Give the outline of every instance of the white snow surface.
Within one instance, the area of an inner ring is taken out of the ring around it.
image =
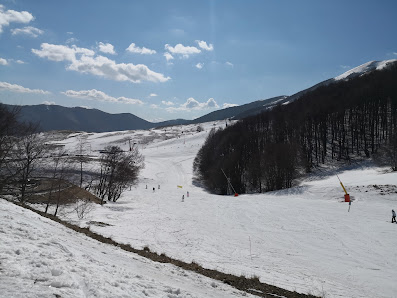
[[[24,209],[4,200],[0,200],[0,297],[9,298],[18,297],[150,297],[178,298],[183,297],[195,298],[208,297],[254,297],[222,283],[168,264],[156,263],[140,256],[124,251],[116,247],[98,242],[28,210]]]
[[[363,166],[322,176],[312,176],[291,189],[261,194],[249,194],[236,197],[214,195],[193,184],[192,161],[211,129],[225,124],[221,122],[201,124],[205,131],[196,132],[197,125],[179,126],[142,131],[84,134],[91,146],[91,155],[99,155],[97,151],[110,144],[117,145],[128,151],[128,138],[135,142],[145,157],[145,167],[136,186],[125,192],[118,202],[96,205],[85,219],[79,220],[74,213],[61,212],[63,218],[81,226],[88,226],[95,232],[136,248],[148,247],[153,251],[188,262],[194,261],[204,267],[247,277],[258,276],[261,281],[291,290],[326,297],[397,297],[397,224],[391,224],[391,209],[397,209],[397,173],[392,173],[383,168],[367,167]],[[243,293],[214,281],[169,265],[157,264],[130,253],[97,242],[4,201],[0,201],[0,282],[0,296],[9,297],[50,297],[54,293],[67,297],[241,297]],[[76,148],[78,133],[56,142],[71,150]],[[353,200],[350,210],[343,197],[344,193],[335,174],[339,175]],[[105,223],[109,226],[93,225],[92,221]]]
[[[389,64],[397,62],[397,59],[390,59],[392,60],[376,61],[372,61],[365,63],[350,70],[334,78],[335,81],[347,79],[348,77],[355,76],[359,76],[371,71],[376,70],[380,70],[388,66]]]

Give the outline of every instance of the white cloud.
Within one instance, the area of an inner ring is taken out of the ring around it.
[[[240,106],[238,104],[224,103],[222,107],[223,109],[233,107]]]
[[[95,54],[96,53],[92,50],[85,48],[80,48],[75,45],[72,45],[72,49],[74,50],[76,54],[80,54],[88,56],[94,56]]]
[[[156,123],[164,121],[164,118],[150,118],[152,119],[147,119],[147,121],[154,123]]]
[[[135,65],[131,63],[126,64],[122,63],[118,64],[114,61],[102,56],[92,57],[86,56],[82,56],[80,60],[74,62],[67,68],[69,69],[84,73],[88,73],[114,80],[119,81],[129,81],[135,83],[140,83],[141,81],[164,82],[168,81],[170,78],[163,75],[164,74],[157,73],[149,69],[146,65],[140,64]]]
[[[115,55],[116,53],[114,49],[114,46],[112,44],[108,43],[105,44],[101,42],[99,42],[99,51],[105,53]]]
[[[204,64],[202,63],[197,63],[195,66],[196,68],[201,69],[203,68]]]
[[[203,108],[219,108],[218,104],[216,102],[213,98],[210,98],[203,106]]]
[[[157,51],[153,50],[143,47],[141,48],[136,46],[135,43],[131,43],[127,49],[125,50],[132,53],[145,54],[149,55],[156,54],[156,52]]]
[[[165,54],[164,52],[165,59],[166,57],[167,63],[169,60],[173,60],[174,58],[170,53],[166,52]]]
[[[113,80],[118,81],[129,81],[135,83],[139,83],[143,81],[160,82],[167,82],[171,77],[165,77],[162,73],[157,73],[149,69],[146,65],[140,64],[135,65],[131,63],[116,63],[115,61],[103,56],[96,56],[94,51],[84,48],[79,48],[74,45],[72,47],[61,45],[56,45],[45,43],[43,43],[40,50],[36,49],[32,49],[33,53],[42,58],[46,58],[53,61],[66,61],[71,63],[67,67],[68,70],[73,70],[82,73],[87,73]]]
[[[172,106],[175,104],[173,102],[169,101],[162,101],[162,104],[168,106]]]
[[[46,43],[42,43],[40,50],[36,49],[32,49],[33,53],[42,58],[46,58],[53,61],[59,61],[57,62],[63,61],[76,62],[78,58],[75,56],[79,54],[90,56],[95,55],[95,52],[91,50],[83,48],[79,48],[74,45],[72,47],[61,45],[55,45]]]
[[[35,38],[44,33],[44,31],[40,29],[30,26],[26,26],[28,27],[12,29],[12,31],[11,29],[12,35],[20,35],[18,34],[28,35]]]
[[[214,47],[213,48],[213,44],[209,44],[209,46],[205,41],[201,41],[197,40],[196,41],[201,49],[203,49],[207,51],[213,51]]]
[[[5,82],[0,82],[0,90],[2,90],[20,93],[26,93],[41,94],[46,95],[51,94],[51,92],[42,90],[40,89],[32,89],[26,88],[22,86],[16,84],[12,84]]]
[[[9,26],[9,24],[13,22],[18,23],[28,23],[34,19],[33,15],[29,12],[25,11],[20,12],[12,10],[5,10],[4,5],[0,5],[0,33],[4,32],[3,31],[3,27],[8,26]]]
[[[42,103],[42,104],[47,105],[55,105],[56,103],[52,101],[45,101],[43,102]]]
[[[11,59],[7,60],[7,59],[0,58],[0,65],[9,65],[9,64],[14,62],[18,64],[25,64],[25,62],[21,60],[17,60]]]
[[[72,37],[66,40],[66,44],[74,44],[79,40],[76,38]]]
[[[151,104],[150,107],[154,109],[158,109],[159,107],[159,106],[155,104]]]
[[[195,47],[187,46],[181,45],[183,44],[178,44],[174,47],[173,47],[168,44],[166,44],[165,47],[165,49],[169,51],[170,53],[175,54],[182,55],[184,58],[188,58],[190,56],[188,55],[197,54],[201,52],[201,50]]]
[[[234,67],[234,64],[228,61],[225,63],[227,66]]]
[[[152,93],[148,96],[151,97],[157,97],[158,95],[154,93]]]
[[[117,98],[110,96],[103,92],[95,89],[91,89],[93,90],[83,90],[79,91],[69,90],[66,91],[61,93],[69,97],[75,98],[79,98],[91,100],[95,100],[103,102],[110,102],[128,104],[138,104],[142,105],[143,103],[141,100],[124,97],[119,97]]]
[[[205,102],[201,103],[194,99],[195,98],[189,97],[186,102],[178,107],[170,107],[165,110],[170,111],[168,112],[181,111],[200,110],[219,108],[218,104],[216,102],[213,98],[208,99],[207,102]]]

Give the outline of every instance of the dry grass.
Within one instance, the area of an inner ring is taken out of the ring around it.
[[[54,182],[49,179],[41,179],[37,185],[28,192],[31,192],[26,202],[33,203],[47,203],[47,202],[51,194],[50,204],[56,204],[59,197],[59,204],[61,205],[74,203],[80,200],[88,200],[95,203],[100,204],[101,200],[97,197],[89,192],[81,188],[66,181]],[[60,183],[60,192],[58,192],[59,185]]]

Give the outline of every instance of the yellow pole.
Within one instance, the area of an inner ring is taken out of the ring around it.
[[[340,182],[341,186],[343,189],[346,195],[348,195],[348,194],[344,186],[338,176],[337,174],[338,179]]]
[[[341,181],[340,183],[345,193],[348,194],[345,188],[342,183]]]

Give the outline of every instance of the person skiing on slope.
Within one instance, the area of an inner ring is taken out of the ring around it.
[[[397,223],[396,220],[396,214],[394,210],[392,208],[392,219],[391,223],[394,223],[392,222]]]

